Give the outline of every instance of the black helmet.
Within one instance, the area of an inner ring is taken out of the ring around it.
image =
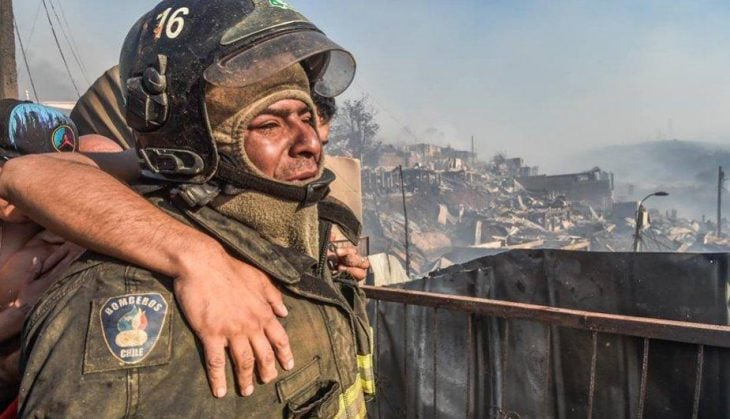
[[[161,179],[189,183],[203,183],[215,176],[219,163],[219,157],[211,132],[206,111],[205,90],[206,83],[224,87],[244,87],[260,81],[300,61],[308,75],[313,91],[325,97],[333,97],[343,92],[354,78],[355,62],[351,54],[330,40],[313,24],[280,0],[166,0],[159,4],[136,23],[125,40],[120,57],[120,74],[126,89],[126,122],[135,130],[138,152],[145,163],[145,175]]]

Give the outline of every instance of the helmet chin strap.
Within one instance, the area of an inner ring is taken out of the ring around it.
[[[299,203],[301,208],[313,205],[326,198],[330,191],[330,185],[335,179],[335,174],[326,168],[319,178],[305,185],[299,186],[293,185],[289,185],[260,177],[250,173],[230,162],[229,159],[221,155],[218,170],[216,177],[223,182],[230,184],[237,188],[254,190],[265,194],[286,200]]]

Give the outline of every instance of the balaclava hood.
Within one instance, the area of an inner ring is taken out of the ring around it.
[[[316,109],[310,97],[309,82],[303,68],[296,64],[254,85],[241,88],[226,88],[211,86],[206,95],[206,101],[208,116],[215,141],[221,154],[226,155],[241,169],[256,176],[279,183],[293,185],[294,183],[270,178],[261,172],[251,161],[245,151],[245,136],[249,123],[264,110],[276,102],[287,99],[294,99],[305,103],[312,114],[313,129],[316,119]],[[235,219],[255,229],[266,238],[279,245],[301,251],[316,258],[318,253],[318,215],[316,205],[303,206],[299,203],[279,198],[275,195],[253,190],[244,190],[232,196],[222,195],[215,199],[212,206],[224,215]],[[319,173],[316,178],[321,176],[323,169],[323,156],[319,162]]]

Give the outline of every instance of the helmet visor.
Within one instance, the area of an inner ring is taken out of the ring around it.
[[[320,32],[312,30],[305,30],[287,33],[263,41],[250,48],[240,51],[217,62],[205,70],[204,77],[207,82],[220,87],[244,87],[258,82],[300,61],[309,75],[313,91],[324,97],[334,97],[344,92],[350,85],[354,77],[356,65],[353,56],[347,51]]]

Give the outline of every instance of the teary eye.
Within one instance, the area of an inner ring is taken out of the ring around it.
[[[251,128],[255,130],[269,132],[278,128],[280,125],[277,121],[273,120],[267,120],[269,121],[264,121],[260,123],[254,124]]]

